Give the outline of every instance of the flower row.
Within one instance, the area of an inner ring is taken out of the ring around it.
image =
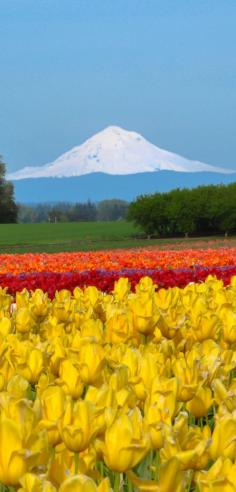
[[[236,266],[210,267],[200,267],[173,269],[128,269],[120,271],[92,270],[80,272],[51,272],[25,273],[17,275],[5,274],[0,274],[0,286],[4,288],[8,288],[9,293],[14,295],[19,291],[25,288],[32,291],[39,288],[48,293],[51,298],[53,298],[57,290],[68,289],[71,293],[77,287],[83,288],[87,286],[94,286],[105,292],[110,292],[114,289],[114,284],[119,278],[126,277],[130,280],[132,291],[143,276],[149,276],[158,288],[165,288],[177,286],[183,287],[192,282],[199,282],[203,281],[210,275],[222,280],[226,286],[228,285],[232,276],[236,275]]]
[[[17,292],[14,300],[6,290],[0,290],[0,479],[1,485],[22,492],[79,492],[132,491],[183,492],[188,491],[235,492],[236,418],[236,276],[226,288],[222,281],[210,276],[204,282],[187,284],[184,288],[156,289],[150,276],[141,278],[133,292],[128,278],[121,278],[116,282],[112,293],[105,293],[91,286],[83,290],[78,287],[71,293],[68,289],[57,292],[52,300],[43,290]]]
[[[226,247],[218,249],[185,249],[183,255],[183,251],[175,250],[150,250],[146,249],[134,250],[118,250],[91,252],[62,253],[50,254],[43,253],[37,254],[28,253],[26,254],[0,254],[0,274],[17,274],[29,272],[68,272],[100,269],[101,265],[108,271],[119,271],[123,269],[153,269],[160,268],[164,269],[175,268],[187,268],[198,265],[210,267],[232,265],[236,264],[236,248],[229,248]]]

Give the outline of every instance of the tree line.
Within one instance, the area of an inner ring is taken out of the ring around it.
[[[130,204],[128,212],[128,220],[132,221],[143,231],[148,235],[156,235],[160,237],[170,237],[186,235],[203,235],[223,233],[236,233],[236,182],[228,185],[216,185],[202,186],[192,189],[177,189],[164,193],[157,193],[150,195],[140,196]]]
[[[100,221],[114,221],[126,218],[129,202],[117,199],[111,199],[109,200],[104,200],[97,203],[89,201],[86,203],[72,203],[62,202],[54,204],[42,204],[30,205],[18,204],[18,222],[23,223],[51,222]]]
[[[114,221],[126,218],[129,203],[119,199],[104,200],[97,203],[89,201],[86,203],[64,203],[66,202],[44,204],[44,203],[31,205],[21,204],[16,204],[14,196],[14,188],[13,184],[5,179],[6,167],[0,155],[0,223],[17,223],[58,222],[91,221]]]

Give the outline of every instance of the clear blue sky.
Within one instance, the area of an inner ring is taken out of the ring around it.
[[[39,165],[49,162],[98,131],[111,124],[138,131],[155,144],[188,157],[212,164],[236,168],[236,28],[236,0],[0,0],[0,152],[7,163],[9,172],[27,165]]]

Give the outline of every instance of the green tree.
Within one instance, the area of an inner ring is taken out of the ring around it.
[[[128,212],[128,219],[132,221],[148,234],[157,234],[161,236],[177,236],[187,234],[201,235],[230,232],[228,233],[236,233],[236,182],[229,185],[216,185],[202,186],[192,189],[176,189],[166,193],[157,193],[153,195],[138,197],[135,201],[130,204]]]
[[[106,199],[108,200],[103,200],[98,203],[97,208],[97,220],[102,221],[115,221],[117,220],[126,218],[128,207],[128,202],[118,199]]]
[[[14,189],[13,184],[5,180],[5,176],[6,168],[5,166],[0,155],[0,223],[17,223],[17,206],[14,199]]]

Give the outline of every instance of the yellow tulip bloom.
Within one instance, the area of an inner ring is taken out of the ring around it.
[[[186,407],[191,414],[198,418],[208,415],[208,409],[212,406],[213,402],[212,393],[210,388],[201,386],[197,390],[193,398],[187,403]]]
[[[12,332],[12,323],[11,319],[5,316],[3,316],[0,320],[0,335],[2,335],[4,337],[8,335],[8,334]]]
[[[18,370],[21,375],[22,376],[28,381],[33,384],[37,383],[39,379],[40,375],[43,370],[44,364],[43,356],[42,351],[36,348],[30,349],[30,347],[25,356],[25,362],[18,364]]]
[[[48,313],[50,308],[50,304],[49,299],[47,293],[45,293],[40,289],[36,289],[33,293],[31,299],[31,310],[33,315],[41,321],[46,317]]]
[[[158,482],[154,480],[148,480],[141,478],[137,477],[132,471],[128,471],[127,474],[128,478],[138,491],[143,492],[185,492],[186,488],[187,478],[185,473],[180,470],[180,463],[176,458],[172,458],[167,462],[160,466],[160,478]]]
[[[217,420],[212,436],[212,442],[210,448],[210,454],[212,459],[215,460],[219,457],[229,458],[233,460],[235,456],[236,450],[236,419],[232,418],[230,414],[222,417]]]
[[[145,294],[145,296],[140,295],[130,300],[130,306],[133,312],[134,320],[134,327],[136,331],[140,333],[145,335],[149,335],[153,333],[159,319],[159,314],[155,305],[153,296],[147,298]]]
[[[82,394],[84,389],[84,384],[81,379],[80,371],[78,365],[79,364],[74,363],[72,359],[66,359],[61,361],[60,365],[58,382],[62,387],[65,393],[75,399],[79,398]]]
[[[121,301],[126,298],[128,294],[129,294],[131,289],[131,285],[129,279],[127,278],[121,278],[117,281],[115,281],[113,293],[116,300]]]
[[[18,492],[56,492],[56,488],[49,481],[40,479],[38,476],[32,473],[26,473],[20,480],[21,487],[18,490]]]
[[[116,309],[116,311],[107,319],[106,324],[106,338],[109,343],[115,344],[124,342],[128,342],[132,340],[137,339],[134,328],[133,315],[131,311],[127,310]]]
[[[43,417],[39,423],[39,427],[43,429],[44,428],[47,430],[49,442],[53,447],[61,441],[58,427],[58,423],[63,414],[65,406],[65,394],[61,387],[54,385],[50,386],[43,391],[40,398],[40,402],[42,406]]]
[[[7,392],[11,395],[17,398],[26,398],[29,387],[29,382],[24,378],[18,374],[15,374],[9,381],[7,385]]]
[[[109,468],[115,471],[122,472],[129,470],[136,466],[142,459],[149,450],[150,443],[147,431],[145,430],[141,414],[138,409],[134,409],[127,414],[124,414],[119,417],[106,429],[105,433],[103,453],[105,462]]]
[[[236,470],[236,465],[232,463],[229,459],[223,459],[221,456],[211,467],[208,471],[201,471],[196,474],[196,481],[200,492],[235,492],[236,488],[235,484]]]
[[[81,346],[79,354],[79,360],[80,376],[83,382],[87,384],[94,384],[101,376],[102,371],[105,361],[104,354],[104,350],[102,346],[95,342],[84,342]]]
[[[68,478],[61,486],[59,489],[59,492],[111,492],[110,484],[108,479],[104,479],[100,484],[99,486],[96,486],[95,482],[89,477],[86,476],[81,474],[82,475],[77,475],[73,477]]]
[[[31,331],[34,327],[34,322],[30,311],[27,307],[24,307],[20,308],[16,311],[15,320],[16,331],[20,333],[25,334]]]
[[[173,361],[173,367],[174,373],[177,378],[179,382],[180,387],[179,394],[179,400],[183,402],[187,402],[193,398],[197,390],[199,381],[199,373],[196,361],[190,361],[182,357]]]
[[[66,406],[65,411],[59,423],[59,428],[62,440],[68,449],[76,453],[86,450],[90,443],[97,433],[98,429],[95,419],[96,415],[95,407],[91,402],[84,400],[80,400],[73,404],[73,402],[69,401]]]
[[[27,469],[27,451],[28,450],[24,449],[23,442],[19,428],[15,422],[9,419],[5,418],[1,418],[0,421],[0,482],[6,485],[17,485],[20,479]]]

